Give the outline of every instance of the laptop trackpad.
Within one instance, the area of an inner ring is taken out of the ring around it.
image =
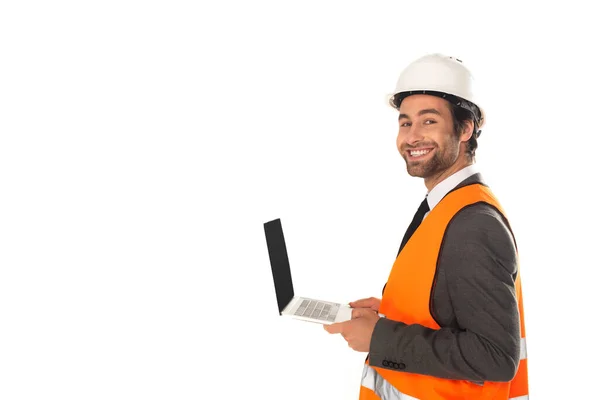
[[[341,322],[346,321],[351,319],[352,315],[352,308],[348,306],[340,306],[339,310],[336,316],[335,322]]]

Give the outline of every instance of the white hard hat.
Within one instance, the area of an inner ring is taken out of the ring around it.
[[[476,118],[479,118],[479,129],[485,124],[485,114],[478,102],[474,88],[474,80],[472,74],[463,64],[461,60],[438,53],[424,56],[414,61],[405,68],[398,79],[394,94],[389,98],[389,102],[392,107],[398,109],[403,99],[408,96],[415,94],[427,94],[439,96],[457,105],[473,112]]]

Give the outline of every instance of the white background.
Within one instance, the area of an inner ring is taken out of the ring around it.
[[[594,47],[600,32],[592,11],[573,1],[556,6],[548,3],[378,1],[235,1],[2,2],[0,12],[0,399],[194,399],[219,398],[356,399],[365,354],[352,351],[340,336],[327,334],[320,326],[279,318],[262,223],[282,218],[297,294],[343,301],[380,294],[404,231],[426,190],[421,180],[409,177],[395,146],[396,114],[385,102],[402,68],[413,59],[433,51],[459,57],[477,76],[488,118],[477,153],[477,164],[509,215],[520,247],[528,340],[530,391],[534,399],[594,397],[597,367],[598,220],[593,189],[597,185],[599,61]]]

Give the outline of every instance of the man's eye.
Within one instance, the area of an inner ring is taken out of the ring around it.
[[[401,127],[408,127],[410,126],[410,122],[403,122],[405,123],[401,123],[400,126]]]
[[[426,124],[428,125],[436,123],[436,121],[434,120],[428,119],[430,120],[426,120],[425,123]]]

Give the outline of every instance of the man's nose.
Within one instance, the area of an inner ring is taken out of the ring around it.
[[[422,130],[416,125],[414,123],[410,128],[407,134],[406,140],[407,144],[412,145],[413,145],[418,142],[423,140]]]

